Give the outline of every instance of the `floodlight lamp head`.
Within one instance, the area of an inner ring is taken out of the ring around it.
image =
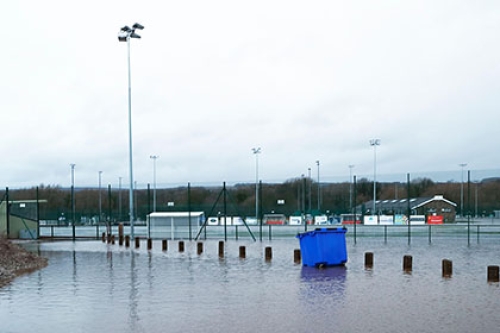
[[[131,38],[141,38],[141,36],[137,34],[133,31],[132,32],[130,35]]]
[[[125,26],[121,28],[121,31],[127,32],[131,32],[132,30],[130,27],[126,26]]]
[[[259,154],[261,152],[261,148],[259,147],[257,148],[252,148],[253,153],[255,154]]]
[[[128,34],[122,31],[121,30],[118,34],[118,40],[121,42],[126,42],[128,38]]]
[[[144,28],[144,26],[138,23],[136,23],[133,25],[133,29],[143,30]]]

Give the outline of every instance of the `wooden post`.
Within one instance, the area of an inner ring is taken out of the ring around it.
[[[140,239],[141,238],[137,237],[135,239],[135,248],[139,248],[140,246]]]
[[[371,252],[366,252],[365,255],[365,268],[372,268],[374,263],[374,254]]]
[[[114,245],[115,243],[115,235],[111,235],[111,244]]]
[[[487,269],[487,275],[488,282],[500,282],[499,270],[499,266],[488,266]]]
[[[148,250],[152,250],[152,240],[153,239],[149,238],[147,240],[147,246]]]
[[[112,235],[111,234],[107,234],[107,242],[108,244],[111,243],[111,237]]]
[[[123,237],[124,235],[124,228],[123,223],[119,223],[118,228],[118,234],[120,238],[120,236]]]
[[[180,252],[184,252],[184,241],[179,241],[178,246],[178,251]]]
[[[168,241],[166,240],[162,240],[162,251],[167,251],[168,249]]]
[[[102,234],[102,242],[105,243],[106,241],[106,234],[104,231]]]
[[[265,259],[266,261],[270,261],[272,258],[272,248],[270,247],[266,247],[265,250]]]
[[[197,254],[200,255],[203,253],[203,244],[202,242],[198,242],[197,245]]]
[[[295,249],[294,252],[294,263],[299,264],[300,264],[301,260],[301,254],[300,249]]]
[[[442,276],[448,278],[450,278],[452,275],[452,261],[447,259],[443,259],[442,262]]]
[[[126,236],[125,237],[125,245],[127,248],[130,247],[130,236],[128,235]]]
[[[412,270],[412,256],[408,255],[405,255],[403,259],[403,270],[406,272],[411,272]]]
[[[122,235],[120,236],[119,237],[119,246],[123,246],[124,240],[124,236]]]
[[[244,246],[240,246],[239,249],[239,257],[242,259],[246,258],[246,247]]]
[[[219,258],[224,258],[224,241],[219,241],[218,246],[218,252]]]

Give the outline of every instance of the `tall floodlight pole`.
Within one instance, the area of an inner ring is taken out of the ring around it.
[[[132,128],[131,105],[131,81],[130,58],[130,38],[141,38],[140,35],[136,34],[134,30],[141,30],[145,27],[137,23],[135,23],[131,28],[127,26],[122,27],[118,35],[119,42],[127,42],[127,55],[128,77],[128,123],[129,145],[129,217],[131,232],[131,238],[134,239],[134,190],[133,186],[134,182],[133,175],[132,142]]]
[[[121,221],[122,213],[122,200],[121,193],[122,177],[119,177],[118,198],[119,211],[118,216],[119,221]]]
[[[308,171],[308,207],[308,211],[311,215],[312,209],[312,182],[311,169],[309,166]]]
[[[354,165],[350,164],[352,165],[348,165],[349,169],[349,201],[350,213],[352,210],[353,205],[352,190],[352,170],[354,167]]]
[[[151,155],[150,157],[153,161],[153,212],[156,212],[156,160],[160,157],[156,155]]]
[[[320,205],[321,201],[320,188],[320,161],[318,160],[316,161],[317,169],[317,205],[318,215],[320,212]]]
[[[462,163],[458,165],[461,167],[461,189],[460,198],[461,202],[460,213],[461,217],[463,217],[463,194],[464,176],[464,167],[468,165],[466,163]]]
[[[258,221],[258,199],[259,201],[258,194],[258,179],[259,181],[258,172],[258,156],[261,152],[261,148],[259,147],[257,148],[252,148],[252,151],[255,156],[256,162],[256,173],[255,192],[255,212],[257,223]]]
[[[99,213],[99,217],[98,221],[101,222],[102,214],[102,204],[101,187],[101,176],[103,171],[98,171],[99,181]]]
[[[74,176],[75,168],[76,164],[72,163],[71,165],[70,163],[71,169],[71,197],[72,215],[72,225],[75,225],[75,219],[76,221],[75,215],[76,217],[75,208],[75,204],[74,185]]]
[[[375,215],[376,213],[376,147],[380,145],[380,139],[371,139],[370,141],[370,145],[373,146],[374,150],[374,173],[373,192],[373,208],[372,215]]]

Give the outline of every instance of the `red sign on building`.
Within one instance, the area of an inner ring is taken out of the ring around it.
[[[443,224],[443,216],[441,215],[429,215],[427,218],[427,224]]]

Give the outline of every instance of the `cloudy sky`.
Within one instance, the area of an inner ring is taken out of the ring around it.
[[[265,182],[277,182],[307,174],[310,167],[315,176],[319,159],[322,181],[333,181],[349,177],[349,164],[355,165],[352,172],[361,177],[373,174],[374,152],[368,140],[379,137],[381,144],[377,149],[377,173],[382,175],[451,170],[460,174],[459,163],[467,163],[467,169],[494,170],[500,166],[499,140],[500,114],[500,2],[495,0],[349,1],[332,0],[318,1],[275,0],[110,1],[18,0],[2,4],[2,43],[0,55],[0,104],[2,112],[0,186],[29,187],[41,184],[70,186],[70,163],[75,163],[75,186],[97,186],[100,170],[103,184],[128,184],[128,161],[127,46],[116,39],[120,27],[138,22],[145,26],[140,39],[131,40],[132,116],[134,179],[140,187],[153,182],[153,160],[149,157],[156,154],[157,185],[256,181],[256,159],[251,148],[260,146],[259,177]]]

